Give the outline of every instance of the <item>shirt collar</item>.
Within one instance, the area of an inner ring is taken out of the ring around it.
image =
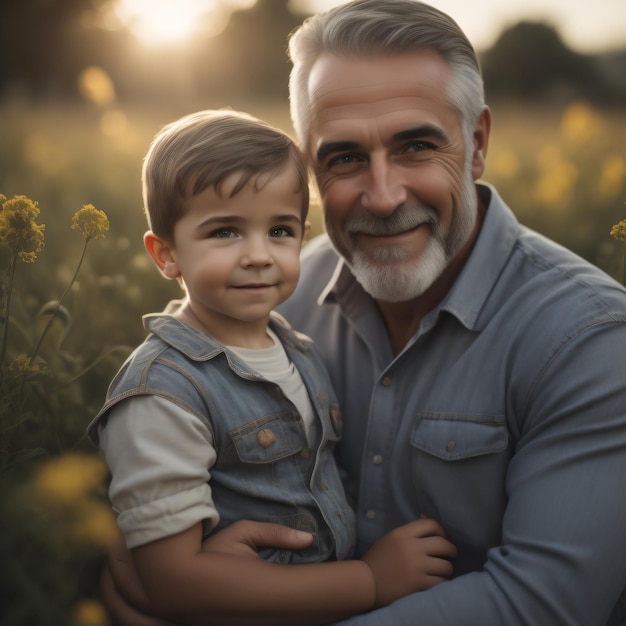
[[[143,315],[143,323],[145,328],[165,342],[195,361],[209,360],[226,351],[224,346],[207,334],[196,329],[182,322],[172,315],[183,301],[178,300],[169,302],[163,313]],[[270,315],[269,325],[279,339],[302,352],[307,350],[307,341],[311,342],[304,335],[295,332],[284,318],[273,310]]]
[[[441,303],[423,319],[425,325],[433,326],[442,310],[454,315],[466,328],[479,330],[476,323],[480,312],[507,261],[519,236],[519,222],[491,185],[477,184],[478,192],[488,197],[486,216],[473,249],[463,269],[451,289]],[[330,303],[338,303],[348,317],[363,311],[367,302],[371,308],[371,299],[354,278],[345,262],[340,258],[330,280],[320,295],[317,304]]]

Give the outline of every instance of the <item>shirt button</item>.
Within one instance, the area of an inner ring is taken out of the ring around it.
[[[387,376],[385,376],[381,381],[383,386],[389,386],[391,383],[391,377]]]
[[[263,448],[267,448],[273,444],[275,440],[275,435],[271,429],[264,429],[258,432],[257,437],[258,442]]]
[[[370,509],[365,514],[368,519],[373,519],[376,517],[376,513],[374,510]]]
[[[374,456],[372,460],[375,465],[379,465],[382,464],[383,460],[383,458],[382,456],[377,454],[377,455]]]
[[[454,440],[450,440],[452,441],[449,441],[446,447],[446,448],[448,452],[452,452],[455,449],[456,445],[455,441]]]

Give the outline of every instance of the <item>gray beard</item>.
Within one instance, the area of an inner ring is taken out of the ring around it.
[[[410,263],[405,261],[412,252],[402,248],[382,248],[366,253],[359,250],[353,251],[351,258],[345,258],[346,263],[366,292],[376,299],[387,302],[399,302],[411,300],[423,294],[440,276],[467,241],[475,225],[477,200],[474,182],[469,168],[465,176],[459,209],[453,218],[447,239],[441,231],[439,217],[436,211],[424,206],[402,205],[389,217],[383,218],[367,215],[349,221],[346,225],[348,232],[362,232],[374,235],[393,234],[427,222],[432,231],[427,247],[419,259]]]

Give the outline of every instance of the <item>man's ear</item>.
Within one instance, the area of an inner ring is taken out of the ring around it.
[[[169,279],[175,279],[180,278],[181,274],[176,261],[174,253],[173,246],[157,236],[151,231],[147,231],[144,235],[144,245],[146,249],[163,275]]]
[[[472,170],[473,179],[476,180],[480,178],[484,172],[491,125],[491,113],[489,108],[485,106],[482,112],[475,130],[473,140],[473,147]]]

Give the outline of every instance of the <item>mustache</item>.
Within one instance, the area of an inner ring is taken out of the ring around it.
[[[436,227],[438,223],[437,213],[425,205],[402,204],[389,216],[381,217],[368,213],[356,216],[346,221],[345,228],[349,235],[362,234],[374,236],[386,236],[398,234],[416,228],[421,225],[426,224]]]

